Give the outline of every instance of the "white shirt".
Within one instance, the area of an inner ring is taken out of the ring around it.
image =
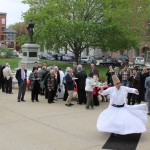
[[[112,87],[111,87],[103,91],[100,91],[99,94],[104,95],[110,95],[110,105],[114,104],[119,105],[123,105],[125,103],[126,105],[126,100],[128,92],[129,93],[136,93],[137,90],[135,88],[131,88],[124,86],[120,86],[120,88],[118,89],[114,86]]]

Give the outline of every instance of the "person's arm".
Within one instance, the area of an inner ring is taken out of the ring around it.
[[[148,90],[150,89],[148,82],[148,79],[146,77],[145,84],[145,89]],[[149,80],[149,82],[150,82],[150,81]]]
[[[105,95],[109,95],[111,90],[111,88],[109,88],[105,90],[103,90],[103,87],[99,92],[99,94],[105,96]]]
[[[132,93],[138,95],[139,95],[139,94],[138,90],[134,88],[124,87],[126,89],[127,93]]]

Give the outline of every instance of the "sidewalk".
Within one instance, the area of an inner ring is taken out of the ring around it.
[[[31,102],[30,97],[30,91],[27,91],[25,98],[26,102],[17,102],[17,89],[13,89],[13,94],[7,94],[0,92],[0,149],[3,150],[100,150],[111,135],[107,133],[101,133],[97,132],[96,126],[96,122],[100,112],[104,110],[108,106],[108,102],[101,102],[100,106],[95,108],[94,110],[86,110],[84,105],[77,105],[75,101],[73,102],[75,105],[71,107],[66,107],[64,101],[60,100],[57,101],[53,104],[48,104],[43,95],[39,97],[39,102]],[[150,140],[150,122],[148,122],[147,128],[147,132],[142,134],[140,141],[137,146],[137,150],[148,150],[150,146],[149,142]]]

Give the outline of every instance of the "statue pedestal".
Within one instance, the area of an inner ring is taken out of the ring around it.
[[[31,70],[32,70],[34,63],[37,62],[39,63],[38,57],[38,53],[40,50],[40,46],[37,44],[33,44],[27,43],[21,46],[21,47],[23,55],[22,59],[19,63],[19,69],[21,65],[21,64],[25,64],[26,65],[26,69]]]

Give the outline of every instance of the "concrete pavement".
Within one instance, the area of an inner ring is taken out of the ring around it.
[[[108,102],[101,102],[100,106],[95,108],[94,110],[86,110],[84,105],[77,105],[75,101],[72,103],[76,104],[72,107],[66,107],[64,101],[60,100],[53,104],[48,104],[43,95],[38,97],[40,102],[31,102],[30,97],[30,91],[27,91],[25,97],[26,102],[17,102],[17,89],[13,89],[13,94],[7,94],[0,92],[0,150],[100,150],[110,136],[110,134],[106,133],[101,133],[97,132],[96,126],[96,122],[100,112],[104,110],[108,106]],[[149,145],[150,137],[150,122],[148,122],[147,127],[147,132],[143,133],[137,146],[137,150],[149,150],[150,144]]]

